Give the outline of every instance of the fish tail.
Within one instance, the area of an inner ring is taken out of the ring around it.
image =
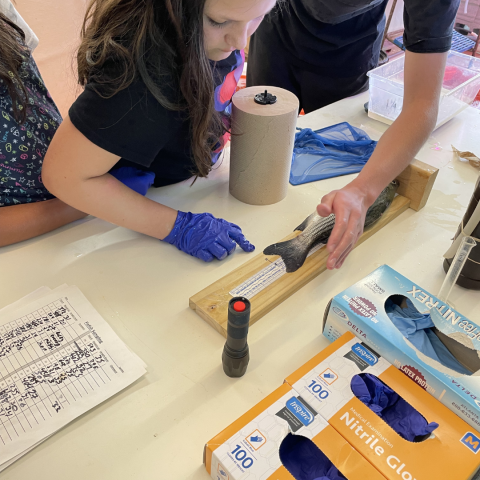
[[[296,239],[299,237],[283,242],[273,244],[265,248],[263,252],[266,255],[279,255],[285,264],[287,273],[292,273],[299,269],[304,263],[308,255],[309,249],[304,247],[304,245]]]

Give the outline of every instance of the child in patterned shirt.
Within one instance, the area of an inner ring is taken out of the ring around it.
[[[43,184],[41,173],[43,159],[54,134],[62,120],[60,113],[48,92],[25,40],[25,36],[22,30],[0,10],[0,247],[43,234],[87,215],[67,205],[49,193]]]

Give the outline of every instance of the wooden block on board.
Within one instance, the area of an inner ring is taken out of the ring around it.
[[[261,253],[219,280],[190,298],[190,307],[202,318],[220,333],[226,337],[228,301],[233,297],[228,293],[259,272],[271,263],[277,260],[279,256],[267,256]],[[285,274],[266,287],[252,298],[251,306],[250,326],[256,322],[266,314],[325,270],[328,256],[326,249],[322,248],[309,256],[302,267],[295,272]],[[390,207],[377,223],[363,233],[356,245],[359,245],[407,209],[410,205],[410,200],[398,194]],[[290,239],[296,236],[301,232],[294,232],[281,241]]]
[[[417,211],[424,207],[429,197],[435,180],[438,173],[438,169],[415,159],[412,162],[397,178],[400,183],[400,185],[397,193],[410,199],[411,203],[409,207]]]

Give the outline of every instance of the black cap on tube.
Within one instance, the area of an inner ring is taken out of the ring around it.
[[[251,306],[249,300],[244,297],[234,297],[229,301],[228,312],[227,338],[222,355],[223,368],[226,375],[230,377],[240,377],[245,374],[249,361],[249,350],[247,340]]]

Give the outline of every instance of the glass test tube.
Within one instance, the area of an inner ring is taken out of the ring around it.
[[[451,264],[441,288],[437,296],[440,300],[446,303],[453,287],[457,280],[469,255],[472,248],[476,246],[476,242],[471,236],[465,236],[462,240]]]

